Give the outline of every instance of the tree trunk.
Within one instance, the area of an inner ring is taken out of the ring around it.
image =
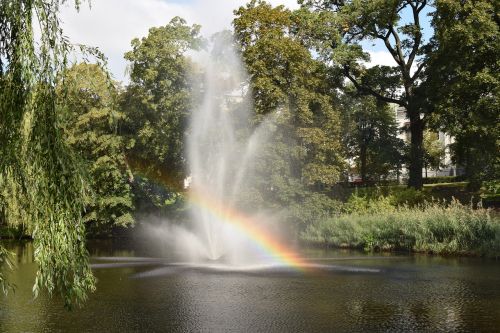
[[[422,170],[423,166],[423,135],[424,125],[422,120],[420,119],[420,115],[418,111],[416,112],[410,109],[409,112],[411,137],[409,169],[409,177],[408,186],[417,189],[421,189],[423,186]]]

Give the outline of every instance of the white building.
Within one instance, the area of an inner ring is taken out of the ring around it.
[[[454,143],[454,138],[447,134],[443,132],[438,133],[439,140],[441,144],[445,150],[445,155],[442,161],[443,167],[438,170],[427,169],[427,177],[457,176],[457,167],[453,163],[451,159],[450,144]],[[410,122],[407,117],[405,108],[394,104],[395,116],[399,131],[398,137],[403,140],[407,143],[409,143],[411,139],[411,134],[409,130],[409,126]],[[423,168],[422,173],[425,178],[426,175],[426,170]],[[407,170],[403,169],[402,171],[403,175],[407,174]]]

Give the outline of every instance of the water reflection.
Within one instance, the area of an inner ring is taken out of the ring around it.
[[[495,261],[417,256],[365,255],[360,253],[311,250],[303,253],[317,265],[336,268],[320,274],[300,273],[284,270],[232,271],[175,264],[164,258],[155,258],[153,251],[113,242],[98,242],[90,245],[92,255],[101,259],[92,261],[99,286],[84,308],[69,313],[64,310],[60,301],[43,296],[33,301],[31,291],[36,267],[32,260],[33,248],[31,243],[11,243],[7,246],[16,253],[17,269],[9,274],[11,281],[17,285],[16,293],[7,297],[0,296],[0,332],[140,332],[171,331],[175,332],[210,331],[303,331],[352,331],[363,332],[386,331],[418,331],[441,332],[466,331],[495,331],[500,325],[500,263]]]

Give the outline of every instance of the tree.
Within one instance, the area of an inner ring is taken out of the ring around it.
[[[446,153],[445,148],[439,140],[438,134],[429,131],[425,131],[424,134],[423,144],[424,150],[424,162],[425,176],[427,179],[427,172],[429,168],[434,170],[438,170],[445,165],[443,165],[443,160]]]
[[[360,96],[348,87],[342,99],[343,121],[344,134],[343,136],[349,158],[355,162],[360,176],[363,182],[372,181],[376,181],[389,176],[391,172],[398,173],[404,161],[405,149],[404,141],[398,138],[398,130],[393,109],[385,103],[378,101],[375,97],[369,96]]]
[[[61,293],[67,307],[85,300],[88,292],[93,290],[95,282],[88,261],[88,255],[85,245],[85,227],[81,217],[86,195],[86,183],[77,158],[65,141],[61,124],[61,115],[58,111],[56,87],[60,82],[60,73],[64,72],[67,64],[67,54],[73,48],[63,36],[58,16],[60,4],[64,1],[54,0],[40,1],[6,0],[0,3],[0,203],[8,224],[25,224],[33,236],[35,251],[35,261],[38,267],[34,289],[35,296],[43,288],[50,294]],[[34,24],[40,29],[39,39],[35,39]],[[80,1],[74,1],[77,8]],[[0,249],[0,256],[6,252]]]
[[[115,226],[127,226],[133,224],[134,220],[131,214],[133,209],[131,188],[128,182],[129,177],[125,159],[126,140],[117,133],[119,123],[123,122],[125,116],[117,108],[117,101],[118,91],[109,79],[107,75],[98,65],[81,63],[72,67],[65,72],[64,85],[57,90],[63,97],[60,107],[65,115],[64,125],[68,143],[84,160],[84,167],[88,174],[92,195],[85,208],[84,221],[88,224],[87,228],[97,233],[106,232]]]
[[[432,51],[427,56],[428,65],[425,71],[426,78],[424,87],[429,107],[434,108],[432,122],[435,127],[454,136],[456,141],[452,146],[455,162],[464,166],[472,188],[479,188],[483,180],[498,179],[500,172],[500,158],[498,151],[500,132],[499,112],[500,108],[500,82],[499,3],[491,0],[469,1],[471,0],[458,1],[440,0],[435,2],[436,9],[432,22],[435,32],[432,42]]]
[[[191,77],[193,73],[193,64],[186,55],[187,50],[198,50],[202,45],[203,41],[199,35],[200,25],[187,26],[185,20],[177,17],[164,27],[151,28],[147,37],[132,40],[132,50],[126,53],[125,57],[130,63],[130,77],[131,81],[121,99],[121,107],[126,116],[126,121],[121,129],[122,133],[133,141],[131,148],[127,150],[127,160],[133,170],[142,169],[146,165],[150,166],[140,172],[156,174],[156,177],[167,178],[173,187],[178,188],[184,176],[185,162],[183,143],[190,109],[193,89],[191,83]]]
[[[326,0],[299,0],[302,5],[316,14],[311,16],[309,25],[312,38],[316,40],[319,54],[328,62],[333,64],[342,70],[344,74],[361,93],[374,96],[381,101],[405,107],[410,123],[411,138],[409,160],[409,186],[419,189],[423,184],[422,176],[423,158],[423,134],[428,118],[429,110],[422,107],[418,88],[421,84],[422,73],[425,63],[420,58],[428,47],[424,42],[421,23],[425,8],[429,5],[427,0],[354,0],[348,1]],[[361,41],[381,40],[394,59],[396,66],[376,66],[367,69],[361,62],[369,60],[369,56],[363,49]],[[403,19],[404,15],[411,17],[408,23]]]
[[[242,56],[250,77],[250,90],[253,96],[257,121],[265,116],[273,114],[274,128],[271,139],[272,144],[264,148],[266,156],[263,168],[265,175],[260,191],[266,195],[265,202],[275,202],[282,206],[295,202],[303,202],[308,196],[307,189],[320,189],[334,184],[339,180],[344,163],[340,138],[340,123],[339,114],[334,107],[329,75],[325,66],[313,58],[300,33],[300,14],[292,12],[282,6],[273,7],[264,1],[252,1],[244,7],[240,7],[235,13],[236,17],[233,22],[236,41],[240,45]]]

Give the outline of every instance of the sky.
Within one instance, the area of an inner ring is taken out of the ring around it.
[[[82,44],[98,47],[107,57],[110,71],[116,80],[126,82],[128,81],[126,73],[127,64],[123,57],[124,53],[131,49],[130,43],[133,38],[146,36],[150,27],[166,25],[174,16],[179,16],[187,20],[188,24],[200,24],[202,28],[202,34],[207,37],[218,31],[230,28],[234,10],[248,2],[248,0],[91,0],[91,7],[85,2],[78,13],[68,0],[61,13],[64,32],[73,43]],[[366,46],[372,57],[371,65],[394,65],[393,57],[378,44],[368,43]],[[268,0],[271,4],[276,5],[282,4],[292,9],[298,8],[297,0]]]
[[[78,13],[71,5],[72,1],[68,1],[62,9],[61,15],[64,32],[69,38],[72,43],[83,44],[97,47],[107,56],[109,69],[116,80],[127,82],[126,70],[127,64],[123,57],[124,53],[131,49],[130,43],[133,38],[146,36],[150,27],[166,25],[174,16],[179,16],[185,19],[190,24],[202,24],[202,34],[207,37],[218,31],[230,28],[234,10],[248,2],[247,0],[91,0],[91,8],[85,2]],[[283,4],[290,8],[298,8],[296,0],[268,0],[274,5]]]

